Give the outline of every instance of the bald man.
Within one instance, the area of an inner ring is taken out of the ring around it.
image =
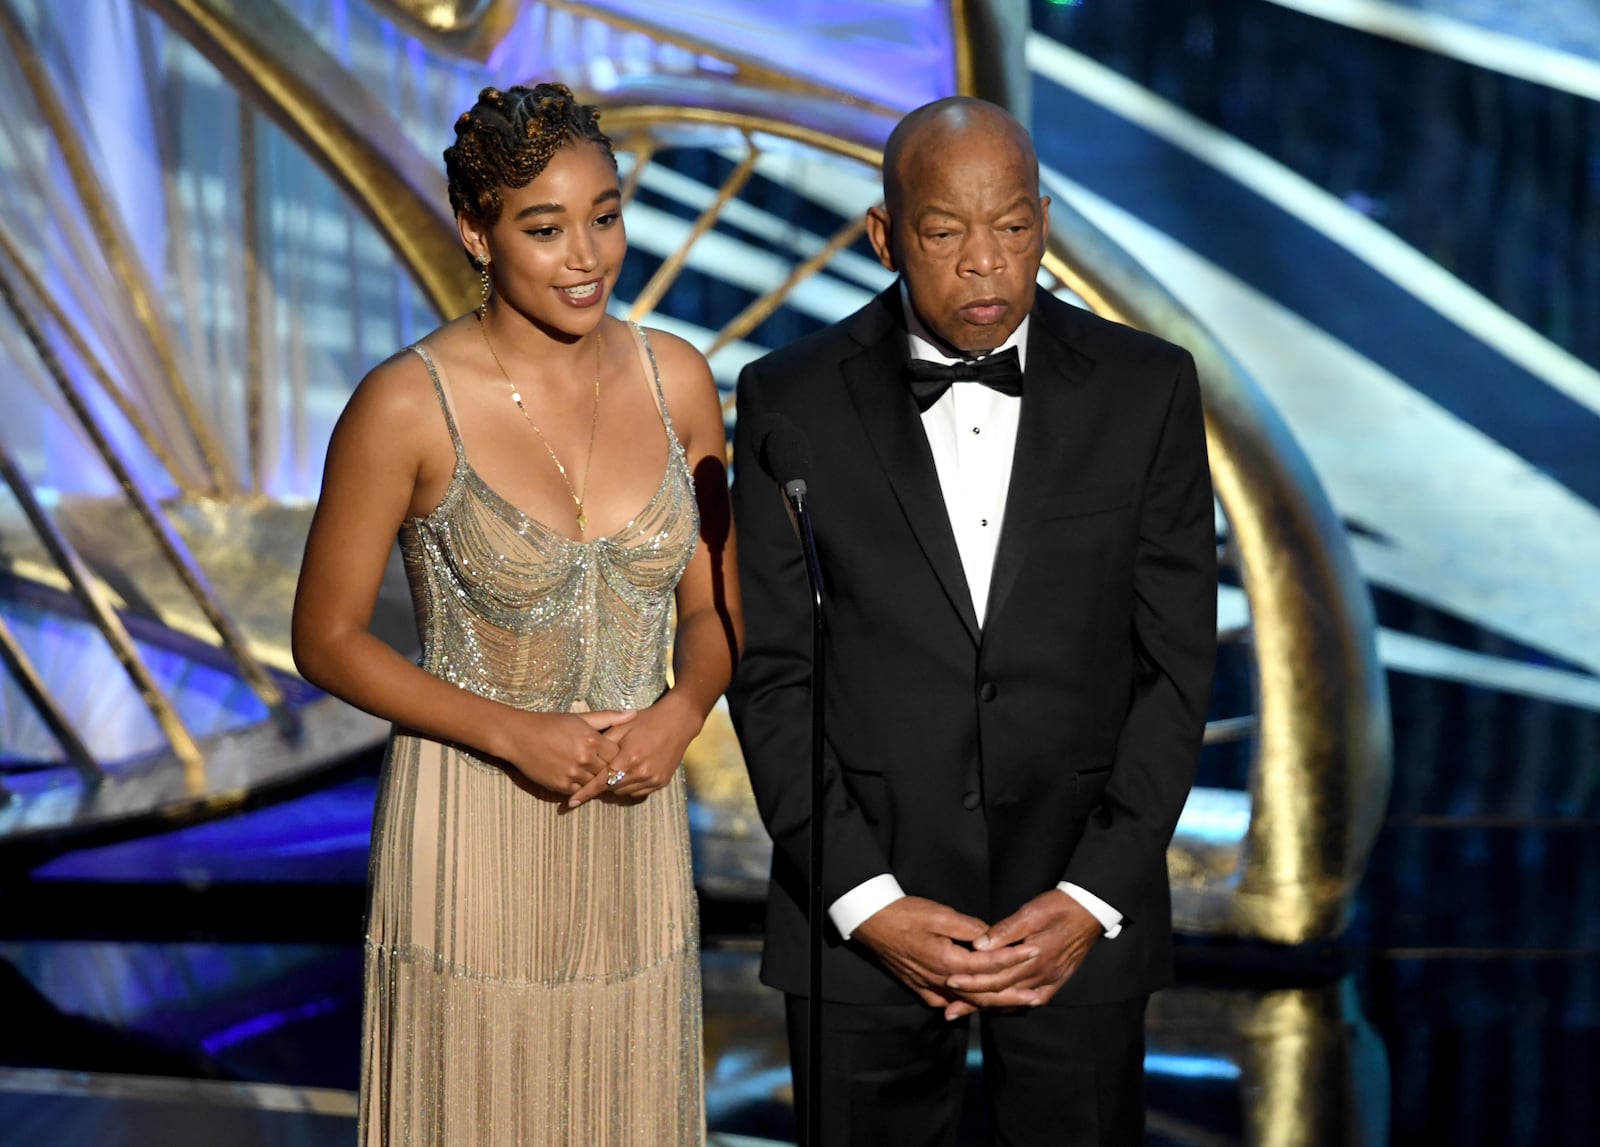
[[[1029,136],[1003,109],[974,99],[945,99],[908,114],[887,141],[883,205],[867,213],[868,238],[898,282],[853,316],[749,365],[739,383],[734,492],[747,645],[729,697],[759,805],[775,844],[763,965],[764,982],[787,993],[798,1108],[804,1110],[807,854],[811,630],[804,568],[779,489],[759,464],[758,432],[769,413],[786,415],[810,440],[809,494],[828,595],[826,802],[823,1121],[811,1144],[954,1145],[972,1017],[979,1021],[989,1122],[999,1144],[1135,1144],[1143,1138],[1143,1020],[1148,995],[1171,980],[1172,944],[1165,852],[1193,777],[1208,702],[1215,645],[1215,547],[1213,507],[1195,366],[1186,351],[1059,301],[1035,288],[1050,215]]]

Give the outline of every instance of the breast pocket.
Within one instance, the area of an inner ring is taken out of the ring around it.
[[[1134,483],[1127,482],[1080,487],[1043,499],[1038,514],[1039,521],[1050,521],[1081,517],[1124,509],[1132,504],[1134,493]]]

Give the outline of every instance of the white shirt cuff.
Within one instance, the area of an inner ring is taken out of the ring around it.
[[[906,895],[896,878],[890,873],[884,873],[866,880],[841,896],[828,907],[828,914],[843,939],[848,940],[856,929],[874,914]]]
[[[1083,906],[1103,926],[1105,939],[1114,939],[1119,935],[1122,929],[1123,914],[1098,897],[1079,886],[1069,882],[1061,882],[1057,886],[1060,890]]]

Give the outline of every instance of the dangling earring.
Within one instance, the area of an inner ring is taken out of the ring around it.
[[[479,271],[481,286],[481,300],[476,312],[481,320],[485,315],[491,291],[491,282],[488,270],[490,262],[488,255],[480,254],[474,257]]]

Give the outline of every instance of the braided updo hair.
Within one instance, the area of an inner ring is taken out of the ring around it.
[[[599,115],[594,106],[578,103],[568,86],[558,83],[542,83],[532,87],[515,86],[503,91],[492,86],[482,89],[474,106],[459,117],[455,124],[456,142],[443,152],[451,209],[489,226],[498,221],[502,206],[500,187],[523,188],[545,169],[555,152],[570,141],[599,143],[616,167],[611,140],[599,128]]]

